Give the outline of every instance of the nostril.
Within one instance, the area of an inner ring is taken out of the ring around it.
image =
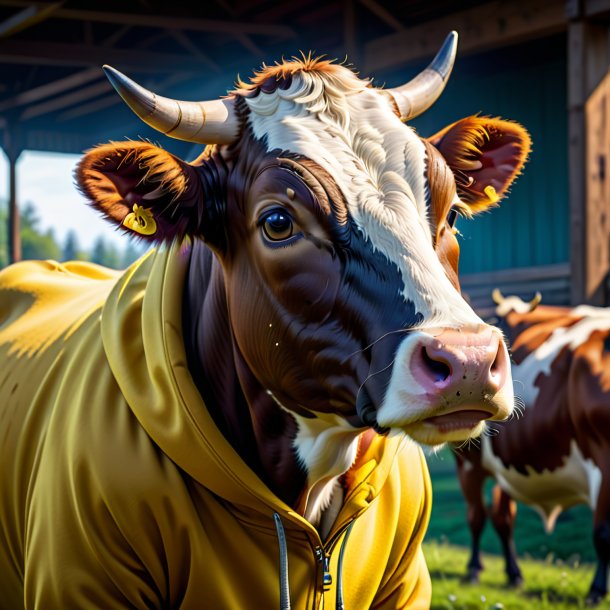
[[[490,372],[493,374],[497,374],[501,366],[500,360],[501,358],[501,351],[499,348],[498,351],[494,360],[490,368]]]
[[[501,344],[498,349],[494,360],[489,370],[490,372],[490,379],[499,389],[504,383],[506,378],[508,366],[506,351]]]
[[[422,347],[421,355],[421,359],[427,371],[436,383],[445,381],[451,376],[451,369],[447,363],[433,358],[427,353],[426,347]]]

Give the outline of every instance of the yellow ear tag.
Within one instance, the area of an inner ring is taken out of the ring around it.
[[[123,221],[123,225],[137,233],[144,235],[153,235],[157,229],[157,224],[150,209],[134,204],[132,212],[127,215]]]
[[[496,203],[500,198],[497,193],[495,188],[493,186],[489,185],[484,188],[484,192],[492,203]]]

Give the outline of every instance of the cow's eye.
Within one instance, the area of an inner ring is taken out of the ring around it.
[[[294,232],[294,227],[292,219],[288,213],[282,210],[272,210],[261,218],[261,224],[264,235],[269,241],[277,242],[286,240],[293,236]]]
[[[447,217],[446,222],[449,227],[453,229],[455,226],[457,219],[460,214],[460,213],[456,207],[452,207],[447,215]]]

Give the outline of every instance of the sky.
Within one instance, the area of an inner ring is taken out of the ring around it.
[[[102,219],[99,213],[91,209],[78,191],[73,180],[73,170],[81,156],[56,153],[48,153],[25,151],[19,158],[17,164],[17,194],[19,206],[22,207],[29,202],[33,203],[40,219],[40,229],[53,228],[57,243],[62,246],[70,228],[76,231],[80,247],[89,251],[96,238],[101,235],[122,250],[127,246],[128,237],[116,230],[111,223]],[[3,185],[0,199],[8,199],[8,163],[3,153],[0,157],[0,185]]]

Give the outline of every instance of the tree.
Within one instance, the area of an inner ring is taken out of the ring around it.
[[[119,253],[116,247],[112,244],[106,241],[103,236],[99,236],[95,241],[92,248],[90,256],[91,261],[100,265],[117,269],[121,268],[121,262]]]
[[[62,251],[62,261],[83,260],[88,260],[88,256],[86,252],[82,251],[79,244],[76,231],[72,229],[66,235]]]
[[[28,201],[21,212],[21,235],[22,259],[39,260],[44,260],[48,259],[59,260],[61,254],[61,250],[55,239],[54,231],[49,229],[43,233],[40,232],[39,225],[40,220],[32,203]]]
[[[127,244],[123,253],[122,260],[122,266],[126,268],[142,256],[146,249],[146,246],[136,242],[129,240]]]

